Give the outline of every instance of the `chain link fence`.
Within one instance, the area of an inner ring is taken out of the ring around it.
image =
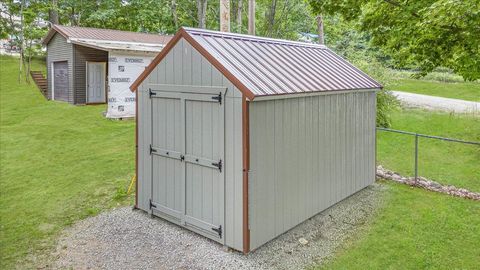
[[[422,134],[399,130],[384,128],[377,128],[377,165],[380,165],[387,169],[395,171],[404,176],[412,176],[416,179],[421,176],[440,183],[444,185],[452,185],[474,191],[480,192],[480,142],[463,140]]]

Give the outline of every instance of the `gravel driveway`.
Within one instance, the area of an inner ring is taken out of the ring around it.
[[[298,269],[327,260],[345,240],[355,234],[356,230],[373,216],[374,211],[381,205],[385,185],[374,184],[319,214],[246,256],[236,251],[228,251],[221,245],[158,218],[151,218],[141,210],[133,210],[129,207],[119,208],[82,221],[65,231],[58,243],[57,250],[53,255],[55,262],[47,267],[57,269],[224,269]]]
[[[400,101],[404,105],[408,107],[424,108],[430,110],[438,110],[450,112],[463,113],[472,113],[480,116],[480,102],[476,102],[457,99],[446,98],[426,95],[416,94],[398,91],[391,91]]]

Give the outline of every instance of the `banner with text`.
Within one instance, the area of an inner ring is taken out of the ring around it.
[[[127,54],[111,53],[109,54],[108,77],[108,101],[107,118],[116,118],[135,117],[135,93],[131,92],[129,88],[139,75],[144,71],[145,67],[149,65],[154,56],[153,54],[149,55]]]

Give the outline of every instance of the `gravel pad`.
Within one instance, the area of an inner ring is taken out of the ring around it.
[[[133,210],[129,207],[119,208],[79,222],[64,232],[58,243],[57,249],[54,255],[55,261],[51,267],[58,269],[72,268],[77,269],[299,269],[316,263],[320,263],[334,254],[335,250],[363,224],[371,218],[375,210],[380,206],[384,185],[375,184],[368,187],[310,219],[246,256],[236,251],[227,251],[223,246],[187,230],[158,218],[151,218],[143,211]]]

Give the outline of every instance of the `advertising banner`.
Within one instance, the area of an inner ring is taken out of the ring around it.
[[[120,118],[135,117],[135,93],[131,92],[129,88],[136,79],[145,69],[145,67],[149,65],[155,54],[139,55],[141,54],[129,54],[113,52],[109,52],[108,77],[108,101],[107,118]]]

